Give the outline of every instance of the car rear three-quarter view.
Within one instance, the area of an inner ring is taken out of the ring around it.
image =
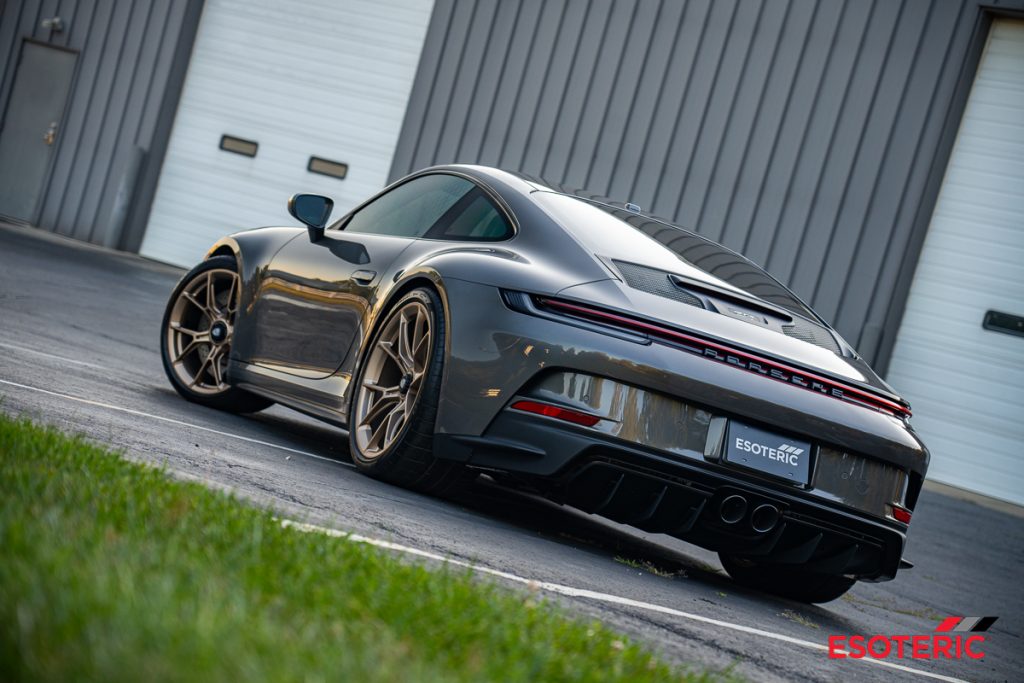
[[[169,302],[162,339],[165,364],[173,384],[187,399],[245,412],[278,402],[348,428],[352,459],[364,472],[398,484],[439,494],[484,472],[497,481],[651,532],[668,534],[718,552],[728,573],[741,583],[803,601],[824,602],[842,595],[856,580],[889,581],[902,565],[906,531],[927,469],[928,453],[909,425],[910,410],[838,334],[781,284],[747,259],[694,233],[642,213],[638,207],[605,201],[515,174],[476,166],[444,166],[402,179],[325,229],[330,200],[300,194],[290,209],[308,228],[267,228],[228,236],[181,282]]]

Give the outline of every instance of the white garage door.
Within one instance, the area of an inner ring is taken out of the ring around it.
[[[1020,317],[993,320],[995,327],[1012,330],[1024,316],[1024,22],[1003,20],[994,23],[972,90],[915,275],[887,379],[907,397],[914,409],[913,423],[933,453],[929,478],[1024,505],[1024,337],[982,327],[986,312],[994,311]]]
[[[294,224],[285,207],[289,195],[304,190],[334,197],[337,216],[385,185],[432,9],[432,0],[207,0],[203,13],[141,253],[150,258],[179,265],[193,265],[219,236],[239,229],[271,224]],[[312,156],[349,165],[345,179],[312,173],[306,169]],[[223,134],[259,144],[254,158],[219,149]]]

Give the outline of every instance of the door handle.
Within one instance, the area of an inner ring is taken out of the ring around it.
[[[362,284],[370,284],[376,276],[376,271],[360,270],[355,272],[351,276],[353,280]]]
[[[54,121],[50,123],[48,128],[46,132],[44,133],[43,138],[44,143],[49,146],[52,146],[55,141],[57,132],[57,122]]]

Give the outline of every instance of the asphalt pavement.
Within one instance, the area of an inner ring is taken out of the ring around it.
[[[646,643],[670,660],[719,669],[729,667],[750,680],[890,680],[929,681],[937,676],[980,681],[1020,680],[1024,666],[1024,575],[1024,516],[926,489],[914,515],[907,557],[917,565],[889,583],[856,585],[846,597],[823,606],[809,606],[752,592],[732,583],[713,554],[666,536],[647,534],[483,482],[451,502],[409,492],[359,475],[348,460],[346,433],[277,406],[249,417],[226,414],[185,402],[169,387],[158,354],[159,325],[166,298],[182,271],[137,257],[104,250],[25,227],[0,226],[0,411],[24,415],[122,450],[128,458],[163,466],[173,474],[223,488],[291,518],[391,542],[552,586],[550,597],[584,618],[597,618]],[[932,634],[941,619],[950,616],[999,616],[986,635],[984,660],[888,660],[908,669],[887,667],[860,660],[832,660],[821,648],[832,634]],[[520,581],[491,578],[509,583],[509,590],[528,590]],[[631,565],[649,563],[651,571]]]

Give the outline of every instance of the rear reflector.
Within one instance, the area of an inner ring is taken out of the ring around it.
[[[905,524],[909,524],[911,520],[912,512],[897,505],[893,505],[893,516],[896,520]]]
[[[524,400],[518,401],[511,406],[512,409],[541,415],[558,419],[580,425],[590,427],[596,425],[601,419],[595,416],[549,404]]]

